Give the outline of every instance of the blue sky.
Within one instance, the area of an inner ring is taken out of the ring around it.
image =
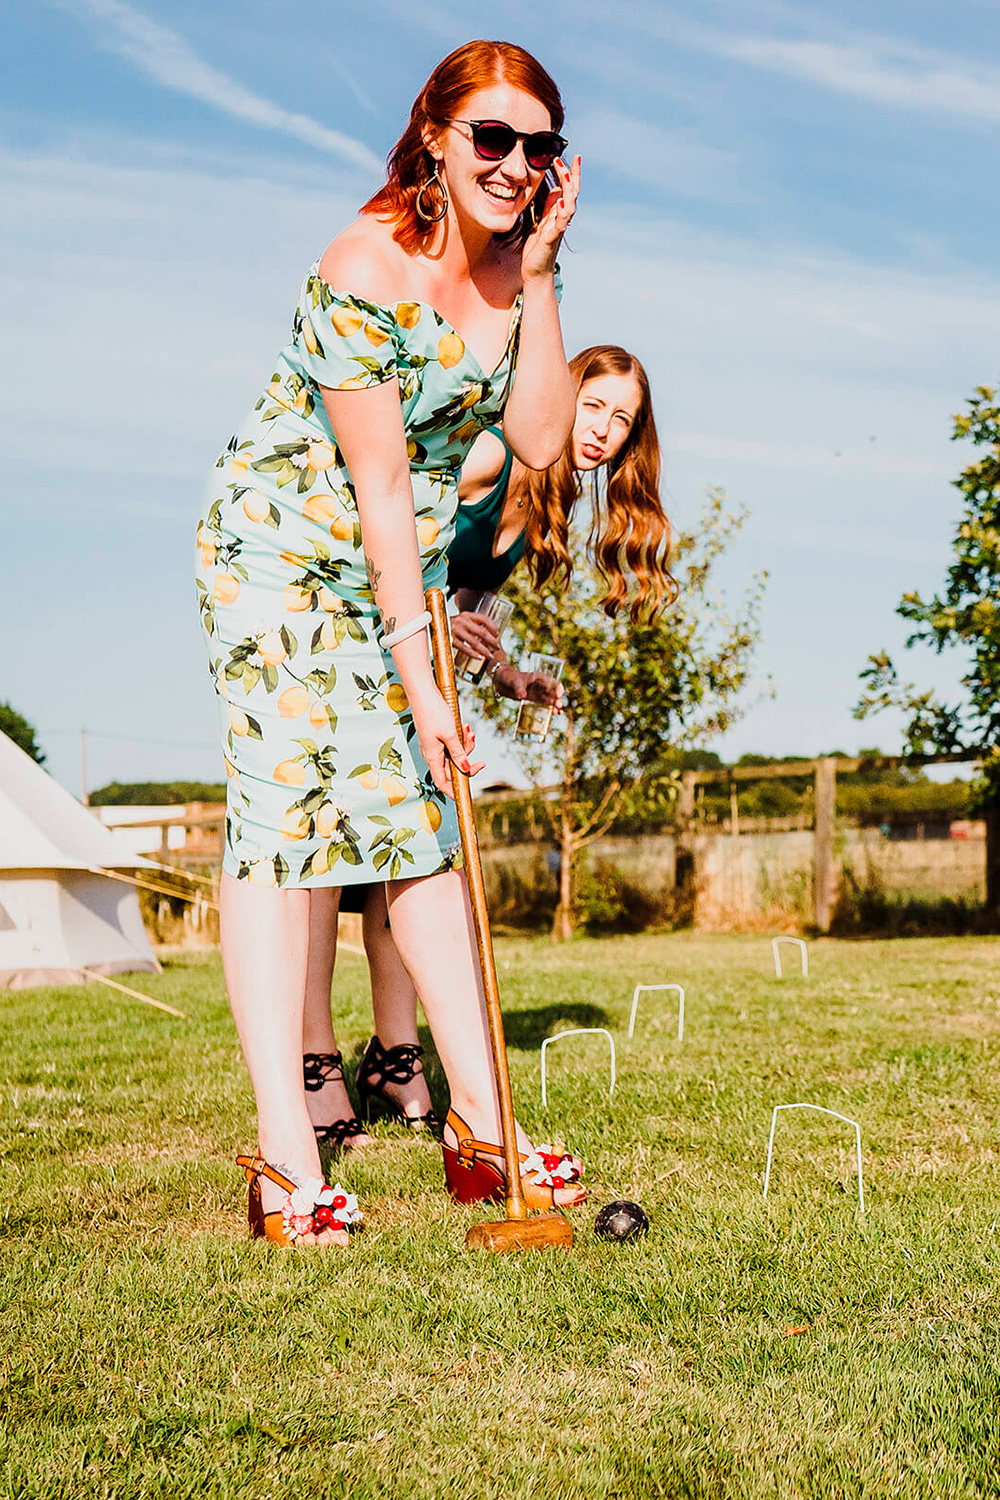
[[[704,487],[718,483],[753,514],[725,572],[731,591],[762,567],[770,572],[758,669],[774,686],[717,749],[804,753],[898,740],[892,720],[857,725],[849,715],[867,652],[904,640],[893,606],[904,588],[931,588],[942,575],[959,498],[949,484],[967,455],[949,440],[949,420],[976,384],[998,378],[1000,263],[993,188],[1000,91],[999,0],[814,4],[535,1],[491,6],[489,32],[528,45],[557,77],[567,105],[567,133],[584,158],[584,196],[564,262],[567,347],[609,339],[635,349],[650,370],[666,458],[668,505],[676,525],[693,523]],[[252,0],[206,5],[109,0],[40,1],[0,13],[6,86],[0,112],[3,483],[3,659],[0,692],[39,726],[52,771],[79,790],[79,726],[89,728],[90,781],[218,776],[219,753],[190,580],[193,525],[207,468],[255,394],[286,334],[300,273],[371,191],[416,91],[438,58],[473,34],[469,8],[380,0],[294,9]],[[913,672],[948,688],[958,667],[918,657]]]

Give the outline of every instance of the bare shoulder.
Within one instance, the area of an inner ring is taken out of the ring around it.
[[[343,230],[329,245],[319,261],[320,276],[336,290],[348,291],[375,303],[387,305],[400,300],[404,293],[408,258],[403,250],[392,238],[390,226],[381,223],[371,215],[363,215]]]
[[[502,440],[494,432],[482,431],[470,449],[462,468],[459,486],[459,498],[462,503],[474,504],[484,497],[497,481],[506,461],[507,449]]]

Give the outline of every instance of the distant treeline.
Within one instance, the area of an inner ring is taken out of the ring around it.
[[[894,815],[963,816],[969,814],[972,792],[969,782],[957,778],[946,783],[932,781],[923,769],[902,767],[887,769],[872,768],[851,772],[837,772],[836,801],[838,813],[867,820]],[[742,817],[793,817],[811,811],[813,795],[813,777],[738,782],[738,811]],[[701,807],[704,814],[721,819],[728,818],[731,812],[729,789],[721,785],[705,786]],[[741,767],[766,766],[782,760],[811,759],[807,756],[768,757],[749,753],[734,763]],[[856,752],[860,758],[880,756],[879,749],[869,748]],[[826,753],[846,759],[849,753],[834,749]]]
[[[837,778],[837,808],[840,813],[866,820],[891,815],[970,816],[971,784],[958,779],[944,783],[931,781],[924,770],[898,768],[841,773]],[[638,832],[672,822],[672,805],[663,795],[664,779],[679,771],[721,768],[724,763],[717,754],[707,751],[692,751],[667,757],[638,782],[615,825],[616,833]],[[112,783],[90,794],[90,805],[173,805],[194,802],[225,802],[225,783],[171,782]],[[767,780],[766,775],[759,781],[738,782],[738,809],[741,817],[793,817],[810,811],[813,793],[812,776]],[[728,787],[721,784],[706,786],[699,795],[699,813],[712,821],[729,818],[731,807]],[[532,822],[530,811],[531,794],[526,792],[524,808],[517,802],[507,805],[505,820],[509,831],[527,834]],[[806,760],[812,757],[791,755],[780,757],[746,754],[734,763],[741,767],[761,765],[762,771],[780,761]],[[864,750],[861,756],[877,756],[878,750]],[[644,786],[651,790],[648,800],[644,793]],[[595,798],[601,789],[595,786]]]
[[[133,783],[114,782],[89,794],[90,806],[142,806],[177,805],[193,802],[206,802],[217,803],[226,801],[225,783],[206,783],[182,781],[164,783],[147,782]]]

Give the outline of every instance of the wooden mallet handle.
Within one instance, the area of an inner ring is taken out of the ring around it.
[[[504,1162],[507,1183],[505,1197],[507,1218],[520,1220],[527,1218],[527,1208],[521,1186],[514,1111],[495,960],[492,945],[485,888],[468,776],[452,761],[451,770],[460,834],[481,970],[500,1113]],[[453,656],[444,593],[433,587],[426,592],[425,603],[430,614],[435,674],[438,687],[454,716],[459,739],[464,745],[464,731],[454,672]]]

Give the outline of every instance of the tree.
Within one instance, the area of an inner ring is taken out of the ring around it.
[[[46,757],[36,739],[36,731],[29,721],[8,703],[0,703],[0,731],[6,735],[40,765],[44,765]]]
[[[537,591],[524,569],[513,578],[508,593],[516,605],[512,625],[519,657],[537,650],[564,658],[563,683],[569,712],[556,718],[543,746],[513,739],[516,717],[509,703],[486,700],[484,710],[512,740],[517,755],[536,788],[558,781],[558,797],[542,803],[560,849],[559,903],[553,929],[554,939],[572,935],[574,875],[581,850],[600,837],[640,798],[647,806],[652,796],[666,809],[676,793],[678,771],[664,769],[671,752],[692,748],[729,728],[739,715],[735,701],[745,685],[758,634],[757,613],[764,577],[754,579],[733,617],[713,589],[716,566],[745,521],[746,512],[731,513],[723,491],[709,491],[696,533],[680,538],[673,558],[680,585],[678,599],[655,621],[632,622],[626,612],[610,620],[600,608],[605,584],[587,554],[585,528],[574,528],[569,539],[574,571],[569,589],[550,582]]]
[[[220,803],[226,801],[226,788],[224,783],[208,783],[179,781],[166,783],[124,783],[113,782],[89,794],[90,806],[121,805],[178,805],[194,802]]]
[[[858,719],[894,706],[910,716],[904,735],[912,753],[973,752],[981,758],[981,772],[976,785],[978,809],[985,814],[987,827],[986,907],[1000,918],[1000,410],[995,389],[980,385],[967,403],[967,412],[954,416],[953,440],[968,440],[984,454],[965,468],[954,483],[965,499],[952,544],[952,559],[942,591],[926,601],[914,590],[903,595],[896,612],[914,626],[906,645],[929,644],[939,655],[947,648],[958,648],[967,654],[967,669],[961,679],[965,699],[953,704],[944,703],[931,691],[919,691],[914,684],[901,681],[894,663],[885,651],[872,656],[860,676],[867,687],[854,711]]]

